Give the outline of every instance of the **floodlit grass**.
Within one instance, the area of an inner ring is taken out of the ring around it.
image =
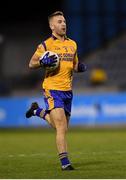
[[[70,158],[76,170],[67,172],[61,170],[56,148],[55,143],[55,131],[51,129],[1,129],[0,132],[0,179],[15,179],[42,179],[47,178],[60,179],[64,178],[65,179],[82,179],[80,178],[89,179],[95,179],[122,178],[126,178],[126,133],[125,129],[82,129],[77,128],[75,129],[69,129],[68,136],[67,136],[69,144],[69,152]]]

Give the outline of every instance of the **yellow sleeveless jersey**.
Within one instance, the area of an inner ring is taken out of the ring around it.
[[[68,91],[72,89],[72,85],[73,71],[74,65],[78,62],[77,51],[77,47],[76,42],[66,37],[64,41],[62,41],[58,39],[53,35],[51,37],[44,41],[38,47],[35,53],[37,56],[41,57],[44,52],[48,50],[53,52],[57,53],[60,59],[60,64],[58,69],[53,72],[50,73],[46,72],[46,73],[42,87],[45,89],[58,90],[64,91]]]

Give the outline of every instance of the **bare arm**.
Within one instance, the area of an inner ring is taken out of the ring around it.
[[[74,67],[74,72],[83,72],[87,71],[87,65],[78,61],[78,58],[75,62]]]
[[[73,65],[74,69],[73,67],[74,72],[78,72],[78,61],[79,63],[77,53],[76,51],[73,63]]]
[[[87,65],[83,63],[79,62],[78,58],[77,53],[76,53],[74,61],[74,72],[83,72],[87,71]]]
[[[34,54],[30,60],[29,64],[29,68],[34,68],[32,69],[36,68],[38,68],[42,65],[40,65],[39,56],[35,54]]]
[[[83,63],[79,62],[77,62],[74,68],[74,72],[78,72],[78,73],[87,71],[87,65]]]
[[[31,58],[29,64],[29,68],[31,68],[35,69],[40,67],[43,65],[40,65],[40,58],[45,51],[45,50],[42,44],[39,44],[36,51],[35,52]]]
[[[73,68],[74,72],[79,72],[77,73],[82,72],[88,71],[87,70],[87,65],[83,63],[82,63],[78,60],[77,49],[77,44],[76,46],[76,50],[73,63]]]
[[[78,61],[77,61],[74,66],[74,72],[78,72]]]

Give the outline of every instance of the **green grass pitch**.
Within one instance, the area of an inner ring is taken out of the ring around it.
[[[69,152],[70,158],[73,164],[76,169],[75,171],[61,171],[60,165],[55,144],[55,131],[49,128],[50,129],[0,129],[0,179],[50,179],[50,178],[55,179],[106,179],[111,178],[116,179],[126,178],[126,129],[89,129],[83,128],[69,129],[67,137],[69,145]]]

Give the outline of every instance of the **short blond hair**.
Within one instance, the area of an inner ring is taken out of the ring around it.
[[[64,16],[63,12],[61,11],[57,11],[48,16],[48,22],[50,22],[50,21],[53,17],[57,16],[61,15],[59,16]]]

